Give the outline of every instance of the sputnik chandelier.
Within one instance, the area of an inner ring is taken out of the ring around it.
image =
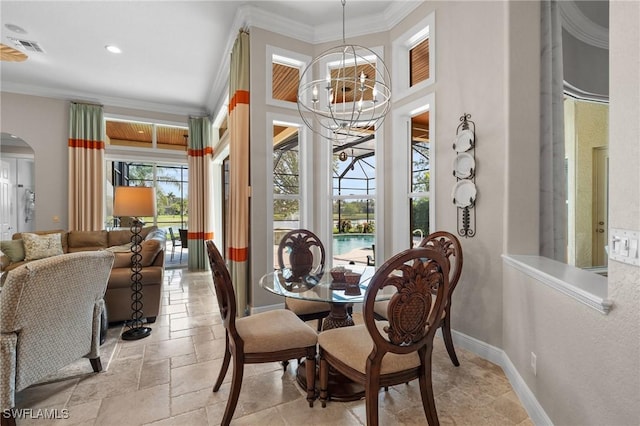
[[[309,64],[303,72],[299,82],[297,98],[298,109],[305,124],[317,134],[339,145],[372,133],[383,121],[390,108],[391,100],[391,83],[388,70],[381,57],[369,48],[345,43],[345,0],[341,0],[343,9],[342,34],[342,45],[330,49],[322,53]],[[320,70],[321,79],[313,79],[314,69]]]

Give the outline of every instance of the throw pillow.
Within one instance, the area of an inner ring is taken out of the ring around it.
[[[132,263],[131,262],[131,253],[129,252],[115,252],[114,255],[115,255],[114,262],[112,268],[131,268]]]
[[[24,243],[25,257],[25,261],[34,260],[63,254],[60,233],[41,235],[29,233],[22,233],[22,238]]]
[[[144,267],[150,266],[155,260],[156,257],[162,248],[159,240],[147,240],[142,242],[141,247],[141,256],[142,254],[141,266]]]
[[[19,262],[25,259],[25,254],[24,245],[22,239],[15,240],[0,241],[0,250],[7,256],[8,256],[12,263]]]

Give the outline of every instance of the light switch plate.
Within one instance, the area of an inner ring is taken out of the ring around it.
[[[609,247],[610,259],[629,264],[636,265],[640,265],[639,253],[638,247],[640,239],[640,231],[611,228],[609,231]]]

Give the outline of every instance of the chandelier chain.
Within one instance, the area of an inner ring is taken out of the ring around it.
[[[342,6],[342,40],[343,44],[346,44],[345,39],[345,8],[346,0],[341,0]]]

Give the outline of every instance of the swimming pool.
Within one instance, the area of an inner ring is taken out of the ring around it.
[[[361,249],[363,248],[370,249],[372,244],[375,242],[375,236],[372,234],[337,234],[333,236],[333,255],[340,255],[348,252],[354,249]]]

